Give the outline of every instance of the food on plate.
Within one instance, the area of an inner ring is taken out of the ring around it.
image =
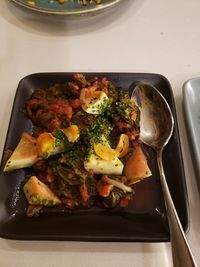
[[[36,146],[36,140],[33,136],[32,138],[28,133],[23,133],[21,138],[17,146],[13,152],[11,156],[6,163],[5,167],[4,168],[4,172],[8,172],[13,170],[27,167],[31,167],[38,159],[38,154]]]
[[[141,147],[137,146],[136,146],[128,160],[126,164],[124,172],[127,177],[128,177],[128,181],[130,185],[138,182],[147,177],[151,176],[151,172],[149,168],[145,157],[142,150],[141,151]]]
[[[111,174],[122,175],[124,165],[123,164],[118,158],[118,157],[113,158],[109,160],[107,160],[103,159],[96,154],[91,152],[88,158],[84,162],[84,168],[89,172],[93,172],[97,174]]]
[[[25,113],[32,122],[33,128],[31,137],[28,133],[23,133],[21,139],[6,163],[4,170],[6,172],[21,168],[31,168],[31,174],[27,176],[24,182],[23,191],[30,206],[35,208],[28,209],[33,214],[32,210],[38,211],[45,206],[63,205],[70,209],[80,207],[89,208],[96,204],[107,208],[126,207],[134,194],[134,185],[152,174],[150,170],[139,140],[140,126],[140,111],[135,101],[131,99],[126,91],[116,87],[105,77],[93,77],[88,79],[82,74],[74,74],[71,81],[61,84],[57,83],[45,89],[37,88],[25,105]]]
[[[34,205],[52,206],[60,204],[61,202],[57,196],[52,192],[48,186],[40,181],[37,177],[33,176],[31,176],[24,186],[23,189],[25,195],[29,204]]]
[[[36,145],[38,156],[38,158],[44,158],[44,159],[56,154],[67,151],[68,143],[73,143],[77,141],[79,137],[79,129],[77,125],[70,125],[70,126],[64,129],[60,129],[55,131],[52,133],[47,132],[41,133],[38,137],[36,141]]]
[[[129,139],[128,135],[124,134],[121,134],[119,138],[119,140],[117,146],[115,150],[119,153],[118,157],[120,158],[121,156],[121,158],[125,156],[126,156],[127,152],[128,154],[129,144]]]
[[[81,0],[83,5],[86,5],[90,2],[94,2],[96,4],[100,4],[101,2],[101,0]],[[61,4],[63,4],[69,0],[55,0]],[[73,1],[75,2],[79,2],[81,1],[75,0]]]
[[[91,2],[96,4],[100,4],[101,2],[101,0],[80,0],[82,1],[78,0],[72,0],[72,1],[80,3],[81,1],[82,3],[82,5],[86,5]],[[33,0],[27,0],[27,4],[32,7],[36,7],[36,5],[37,1]],[[50,2],[58,2],[59,4],[63,4],[68,2],[68,0],[53,0]]]
[[[82,109],[87,113],[91,114],[95,114],[99,115],[103,113],[106,108],[109,104],[109,99],[106,94],[105,92],[99,91],[94,91],[91,95],[90,97],[86,98],[85,99],[84,103],[82,105]]]

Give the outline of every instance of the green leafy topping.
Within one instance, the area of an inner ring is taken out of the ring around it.
[[[50,200],[44,199],[42,198],[37,195],[34,194],[30,196],[30,199],[32,203],[45,206],[52,206],[56,203],[52,200]]]
[[[69,143],[69,142],[66,136],[63,132],[64,131],[58,130],[55,131],[51,134],[56,138],[55,147],[58,147],[64,144],[65,147],[68,147]]]

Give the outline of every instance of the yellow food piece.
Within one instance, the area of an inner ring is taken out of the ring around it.
[[[79,129],[77,125],[71,125],[71,126],[67,128],[62,130],[67,137],[68,141],[73,143],[73,142],[77,141],[77,140],[79,137],[80,133]]]
[[[40,134],[38,138],[37,139],[37,144],[36,144],[38,152],[38,155],[43,158],[47,158],[52,152],[52,149],[53,151],[55,145],[56,139],[51,133],[43,132],[45,133]]]
[[[35,142],[36,142],[35,138],[31,137],[29,134],[25,133],[23,133],[21,138],[17,146],[13,152],[10,158],[8,159],[4,168],[4,172],[8,172],[17,169],[19,169],[32,166],[38,159],[38,155],[36,146]]]
[[[138,182],[145,178],[150,176],[152,175],[151,171],[148,166],[147,161],[141,147],[137,146],[139,147],[135,147],[132,154],[128,160],[125,167],[124,172],[127,177],[129,184],[133,184]]]
[[[96,144],[94,144],[94,150],[97,155],[101,158],[108,161],[113,160],[119,156],[119,152],[118,151],[111,148],[110,146],[104,145],[100,143]]]
[[[82,104],[82,107],[84,111],[90,114],[101,114],[107,104],[109,100],[106,94],[102,91],[94,91],[91,97],[86,98],[84,102],[86,103]]]
[[[30,178],[24,186],[23,189],[25,195],[29,204],[34,205],[54,206],[55,205],[61,204],[61,202],[59,199],[46,184],[42,183],[36,176],[31,176]]]
[[[35,1],[27,1],[28,5],[32,7],[35,7],[36,5]]]
[[[128,152],[129,146],[129,137],[125,134],[121,134],[120,137],[119,141],[115,150],[119,153],[119,156],[117,157],[121,158],[125,156]]]
[[[59,0],[57,1],[61,4],[64,4],[65,2],[65,0]]]
[[[110,147],[107,139],[102,135],[100,139],[104,145],[100,144],[100,143],[93,146],[92,147],[88,153],[89,156],[88,157],[86,161],[84,161],[84,168],[88,171],[93,173],[102,174],[111,174],[120,175],[122,174],[124,165],[123,164],[117,157],[113,155],[109,158],[114,158],[109,160],[104,159],[96,154],[95,150],[95,146],[97,151],[101,146],[106,147],[106,150],[112,151],[114,149],[110,148]],[[110,156],[106,157],[107,158]]]

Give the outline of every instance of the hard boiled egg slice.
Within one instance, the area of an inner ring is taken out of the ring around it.
[[[123,164],[118,158],[114,158],[113,160],[105,160],[101,158],[95,154],[90,154],[87,160],[87,161],[84,162],[84,166],[86,170],[93,173],[102,174],[110,174],[121,175],[123,170],[124,165]]]
[[[83,110],[88,113],[91,114],[101,114],[105,109],[105,108],[108,104],[109,100],[106,94],[102,91],[94,91],[91,96],[85,99],[85,103],[82,106]]]
[[[62,132],[67,136],[68,141],[73,143],[77,141],[80,135],[80,133],[79,129],[77,125],[72,125],[67,128],[63,129],[62,128]]]
[[[119,156],[119,152],[118,151],[113,149],[108,145],[104,145],[100,143],[96,144],[94,144],[94,150],[97,155],[102,159],[109,161],[114,159]]]
[[[21,138],[17,146],[9,159],[8,159],[4,168],[4,172],[7,172],[12,171],[16,169],[19,169],[32,166],[38,159],[38,154],[36,146],[36,140],[28,134],[27,133],[23,133]]]

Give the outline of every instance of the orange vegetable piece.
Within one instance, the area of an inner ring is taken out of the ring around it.
[[[148,166],[147,161],[143,152],[140,146],[136,146],[138,147],[135,147],[132,154],[128,160],[124,170],[124,172],[127,177],[129,184],[133,184],[138,182],[147,177],[151,176],[151,172]]]

